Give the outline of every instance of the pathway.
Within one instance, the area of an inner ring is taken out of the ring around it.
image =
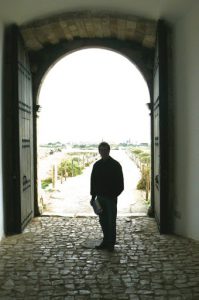
[[[83,174],[72,178],[68,178],[65,182],[61,183],[57,183],[56,191],[48,193],[45,202],[45,208],[43,214],[46,215],[74,216],[81,215],[94,215],[92,208],[90,205],[90,176],[92,169],[92,165],[84,170]],[[137,183],[140,177],[140,173],[138,169],[132,160],[128,156],[125,151],[119,150],[111,150],[111,156],[120,162],[122,166],[124,175],[124,182],[125,188],[123,192],[118,199],[118,215],[146,215],[147,211],[147,207],[144,198],[144,194],[142,191],[138,191],[136,188]]]

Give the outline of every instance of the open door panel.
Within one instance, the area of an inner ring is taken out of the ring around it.
[[[6,233],[21,233],[33,216],[34,199],[33,160],[33,115],[32,92],[32,81],[28,56],[21,36],[17,26],[12,26],[6,31],[5,52],[5,74],[6,78],[4,96],[5,96],[3,125],[4,125],[4,167],[5,182],[4,186],[5,198],[5,229]]]

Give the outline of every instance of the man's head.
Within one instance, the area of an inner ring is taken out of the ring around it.
[[[107,159],[109,156],[110,150],[110,146],[109,144],[105,142],[101,142],[98,147],[99,152],[102,158],[103,159]]]

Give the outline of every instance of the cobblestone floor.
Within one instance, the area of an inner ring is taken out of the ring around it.
[[[167,299],[199,299],[199,242],[172,235],[159,235],[154,219],[143,217],[118,218],[118,241],[115,252],[111,253],[94,249],[94,245],[98,243],[101,237],[101,233],[97,217],[72,218],[62,217],[43,217],[34,219],[22,234],[17,235],[3,239],[0,244],[0,299],[41,299],[45,300],[52,299],[78,300],[117,299],[125,300],[148,299],[156,299],[160,300]]]

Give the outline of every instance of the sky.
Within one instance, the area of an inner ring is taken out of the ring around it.
[[[39,96],[39,104],[41,107],[38,120],[38,140],[40,144],[59,141],[63,143],[98,143],[102,141],[106,141],[110,143],[116,143],[125,142],[129,140],[134,143],[146,142],[150,142],[150,120],[149,113],[146,103],[150,102],[148,87],[142,75],[135,65],[125,57],[118,53],[109,50],[94,48],[75,51],[62,58],[46,73],[41,86]]]

